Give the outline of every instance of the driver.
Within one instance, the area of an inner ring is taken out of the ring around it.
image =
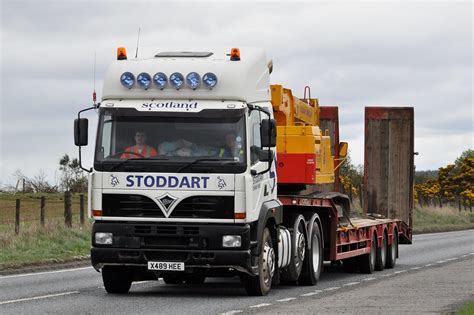
[[[146,158],[153,157],[157,155],[157,151],[153,147],[146,145],[146,133],[142,130],[136,131],[134,139],[136,144],[133,146],[127,147],[124,152],[120,157],[122,159],[140,158],[141,157]]]

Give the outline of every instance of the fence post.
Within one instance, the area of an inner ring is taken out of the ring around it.
[[[85,214],[84,213],[84,194],[80,194],[80,224],[83,225],[84,225],[84,218]]]
[[[460,213],[461,211],[461,200],[462,199],[458,198],[458,209]]]
[[[18,235],[20,231],[20,199],[16,199],[16,203],[15,220],[15,234]]]
[[[70,191],[66,191],[64,194],[64,213],[65,225],[68,227],[72,227],[72,194]]]
[[[40,223],[43,228],[45,225],[45,198],[43,195],[40,200]]]

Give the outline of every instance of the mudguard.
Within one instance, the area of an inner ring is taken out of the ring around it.
[[[252,255],[257,255],[260,251],[262,244],[258,243],[261,237],[268,221],[268,220],[273,219],[276,226],[282,223],[283,219],[283,207],[281,203],[277,200],[271,200],[262,204],[260,212],[258,221],[253,224],[257,224],[251,231],[251,244],[256,244],[256,246],[252,247],[251,250]],[[273,240],[277,240],[276,228],[271,230],[272,238]]]

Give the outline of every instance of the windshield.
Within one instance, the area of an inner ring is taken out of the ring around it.
[[[94,166],[97,170],[108,171],[161,172],[182,172],[235,173],[244,172],[246,167],[245,134],[245,110],[204,110],[198,113],[154,113],[140,112],[134,109],[106,109],[101,109],[99,127]]]

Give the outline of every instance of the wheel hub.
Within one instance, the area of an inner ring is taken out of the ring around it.
[[[264,246],[263,259],[263,273],[264,281],[267,285],[272,279],[274,274],[275,268],[275,254],[274,250],[267,241]]]
[[[300,267],[298,266],[304,261],[305,253],[305,248],[306,244],[305,243],[305,239],[304,234],[298,231],[297,234],[297,248],[296,255],[297,253],[296,266]]]

